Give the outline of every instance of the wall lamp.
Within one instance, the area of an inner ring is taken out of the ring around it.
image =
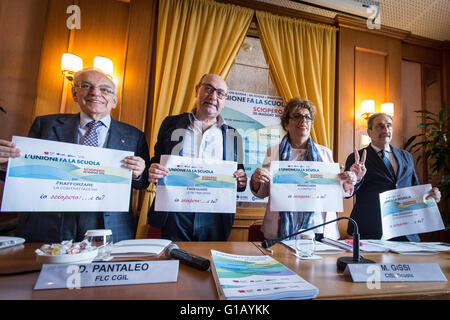
[[[79,71],[83,69],[83,60],[76,55],[69,53],[63,53],[61,61],[61,71],[69,81],[73,81],[74,74]],[[97,68],[101,70],[111,79],[113,79],[113,62],[108,58],[100,56],[96,56],[94,59],[94,68]]]
[[[75,73],[83,69],[83,62],[81,58],[73,54],[69,53],[65,53],[62,55],[61,64],[61,70],[62,72],[69,81],[72,81]]]
[[[381,106],[381,112],[390,115],[392,118],[394,115],[394,107],[393,103],[387,102],[388,103],[383,103]]]
[[[366,120],[373,114],[375,113],[375,101],[373,100],[365,100],[362,102],[361,109],[361,116]]]
[[[108,58],[100,56],[96,56],[94,59],[94,67],[99,69],[102,70],[111,80],[113,77],[113,62]]]
[[[375,113],[375,101],[373,100],[365,100],[362,102],[361,109],[361,116],[366,120],[373,114]],[[381,112],[389,115],[392,117],[394,114],[394,104],[390,102],[386,102],[386,103],[381,104]]]

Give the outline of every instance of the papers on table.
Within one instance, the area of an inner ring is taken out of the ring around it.
[[[401,254],[435,254],[439,252],[450,251],[450,244],[438,242],[401,242],[397,241],[375,240],[360,240],[360,252],[393,252]],[[321,241],[327,244],[341,248],[347,251],[351,252],[353,248],[351,240],[335,240],[324,238]]]
[[[131,170],[122,168],[122,161],[125,157],[133,155],[133,152],[93,147],[69,143],[14,136],[12,140],[21,151],[21,157],[9,159],[6,175],[1,211],[22,212],[75,212],[128,211],[131,188]]]
[[[291,299],[311,299],[317,296],[318,292],[317,288],[283,265],[271,257],[267,256],[248,256],[234,255],[212,250],[211,252],[213,262],[212,269],[220,299],[258,300]]]
[[[401,254],[435,254],[439,252],[429,247],[420,245],[420,242],[402,242],[396,241],[374,240],[368,240],[369,243],[375,244],[383,247],[389,249],[389,251],[395,252]]]
[[[271,161],[270,170],[273,176],[270,188],[271,211],[310,211],[321,212],[332,211],[343,212],[343,196],[339,176],[339,163],[331,163],[308,161]]]
[[[426,199],[426,196],[432,188],[430,184],[427,184],[387,191],[379,194],[380,202],[383,235],[382,239],[389,239],[400,236],[436,231],[444,229],[444,225],[436,203],[434,198]]]
[[[129,240],[125,240],[112,244],[111,255],[114,257],[136,257],[153,256],[161,254],[166,247],[171,243],[171,240],[161,239],[133,239]]]
[[[161,162],[169,171],[169,175],[163,178],[158,180],[156,191],[155,206],[155,211],[178,212],[236,213],[236,180],[233,175],[237,168],[237,162],[209,159],[192,158],[168,155],[161,155]]]
[[[360,251],[363,252],[387,252],[390,250],[389,249],[380,245],[376,245],[366,240],[361,240],[360,243]],[[338,247],[351,252],[353,249],[353,245],[351,240],[335,240],[327,238],[323,238],[321,241],[324,243]]]
[[[315,241],[315,248],[314,253],[317,254],[334,254],[343,252],[347,251],[341,248],[317,241]],[[295,244],[295,240],[283,240],[282,243],[287,246],[291,248],[292,250],[296,251]]]

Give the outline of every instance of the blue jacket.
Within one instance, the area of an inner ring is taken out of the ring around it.
[[[160,155],[169,155],[171,154],[182,155],[182,143],[184,135],[184,131],[190,124],[189,113],[182,114],[165,118],[161,125],[158,135],[157,141],[154,148],[154,155],[151,160],[151,163],[160,163]],[[234,161],[238,162],[238,169],[244,169],[243,162],[242,139],[238,132],[233,128],[225,124],[222,126],[223,140],[223,160]],[[166,224],[169,214],[176,214],[178,213],[159,212],[154,210],[154,200],[148,214],[148,223],[154,227],[163,229]],[[216,239],[226,240],[230,234],[234,219],[234,214],[220,214],[223,228],[219,228],[216,232],[220,233]],[[244,191],[245,187],[242,189],[238,189],[238,191]],[[235,199],[230,199],[230,201],[235,201]]]
[[[365,165],[367,170],[365,175],[360,182],[356,184],[354,193],[356,200],[350,217],[357,222],[361,239],[380,239],[382,235],[382,230],[379,195],[381,193],[390,190],[417,185],[419,184],[418,178],[415,171],[413,157],[409,152],[389,146],[398,164],[397,176],[395,177],[390,173],[380,157],[374,149],[369,145],[365,149],[367,153]],[[353,153],[348,156],[346,161],[345,170],[347,171],[354,162],[354,155]],[[348,233],[353,235],[353,225],[348,223]],[[360,158],[364,149],[359,150]]]
[[[136,156],[139,156],[145,160],[146,164],[146,168],[141,176],[138,180],[133,180],[132,187],[136,189],[144,189],[148,187],[148,168],[150,164],[148,146],[143,132],[130,125],[111,119],[107,148],[134,152]],[[59,242],[66,239],[62,239],[61,229],[64,216],[72,213],[38,213],[34,212],[20,214],[19,224],[16,232],[16,236],[23,237],[29,242]],[[78,129],[80,121],[80,114],[56,114],[37,117],[34,122],[29,132],[29,137],[70,143],[78,143]],[[115,242],[125,239],[131,239],[135,237],[135,221],[131,206],[132,202],[130,198],[130,207],[129,212],[103,212],[104,228],[112,230],[114,243]],[[78,241],[81,239],[73,239]]]

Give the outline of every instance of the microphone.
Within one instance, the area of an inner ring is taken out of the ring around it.
[[[314,229],[343,219],[349,220],[353,224],[354,228],[353,237],[353,257],[341,257],[337,259],[337,267],[339,271],[344,271],[348,264],[361,264],[376,263],[373,261],[360,256],[360,237],[357,224],[352,218],[346,217],[341,217],[336,219],[300,231],[281,238],[276,239],[266,240],[261,243],[261,246],[266,249],[277,243],[281,242],[283,240],[291,237]]]
[[[167,258],[171,258],[179,260],[182,263],[200,270],[205,271],[209,269],[210,265],[210,261],[207,259],[185,251],[180,249],[176,244],[170,244],[165,251],[165,255]]]

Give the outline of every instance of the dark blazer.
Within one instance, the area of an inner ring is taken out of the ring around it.
[[[148,187],[148,168],[150,164],[148,146],[143,132],[130,125],[111,119],[111,123],[107,140],[106,148],[128,151],[132,151],[138,156],[145,160],[146,164],[146,168],[141,176],[138,180],[132,180],[132,187],[136,189],[144,189]],[[30,242],[50,242],[67,240],[69,239],[62,239],[61,229],[64,216],[71,213],[62,214],[58,213],[21,213],[19,223],[16,235],[23,237]],[[80,114],[56,114],[37,117],[34,122],[29,132],[29,137],[70,143],[78,143],[78,130],[80,122]],[[135,223],[134,215],[131,209],[131,198],[129,212],[103,212],[104,228],[112,230],[114,243],[115,242],[125,239],[131,239],[135,237]]]
[[[151,163],[159,163],[161,155],[182,155],[182,149],[184,134],[190,124],[189,113],[182,114],[165,118],[161,125],[158,135],[157,141],[154,148],[154,155],[151,160]],[[244,169],[243,162],[242,139],[238,132],[233,128],[227,125],[222,125],[223,143],[223,160],[234,161],[238,162],[238,169]],[[155,201],[154,200],[148,214],[148,223],[157,228],[164,228],[169,214],[175,214],[177,213],[159,212],[154,210]],[[226,240],[230,234],[234,219],[234,214],[221,214],[223,227],[220,232],[225,233],[218,238]],[[245,187],[242,189],[238,189],[238,191],[244,191]]]
[[[380,210],[379,194],[389,190],[417,185],[419,184],[418,178],[415,171],[413,157],[409,152],[389,146],[398,164],[398,170],[396,178],[388,171],[381,158],[373,148],[369,145],[365,149],[367,153],[365,165],[367,170],[365,175],[360,182],[355,185],[354,195],[356,195],[356,200],[350,217],[357,222],[361,239],[380,239],[382,235],[382,228]],[[345,170],[347,171],[354,162],[354,155],[353,153],[348,156],[346,161]],[[348,223],[348,233],[353,235],[353,225]],[[360,158],[364,149],[359,150]]]

